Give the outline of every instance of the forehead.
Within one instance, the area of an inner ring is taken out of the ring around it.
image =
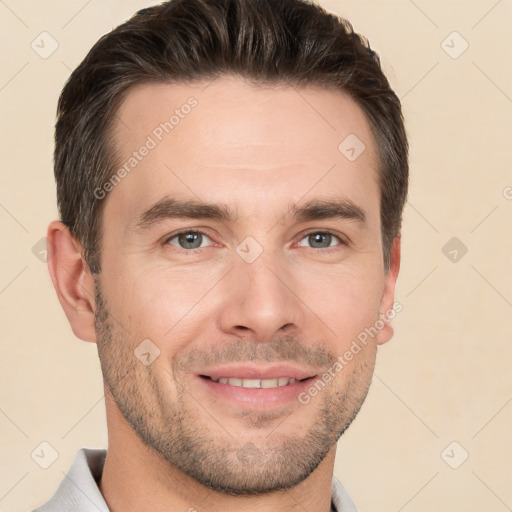
[[[234,77],[223,77],[214,81],[183,84],[147,84],[135,87],[127,95],[120,107],[114,124],[113,139],[117,152],[117,169],[125,168],[123,176],[108,195],[107,210],[115,207],[133,222],[135,216],[165,195],[200,198],[209,202],[236,203],[237,210],[269,209],[284,202],[288,205],[298,201],[332,193],[343,193],[355,202],[378,201],[378,161],[374,139],[368,122],[360,107],[347,95],[338,91],[314,88],[256,86]],[[378,209],[378,204],[367,204],[367,209]]]

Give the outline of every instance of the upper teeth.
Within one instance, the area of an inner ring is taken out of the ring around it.
[[[270,379],[252,379],[230,378],[211,378],[213,381],[222,383],[223,384],[229,384],[233,386],[239,386],[247,388],[271,388],[283,386],[295,383],[297,379],[291,378],[280,377],[282,378]]]

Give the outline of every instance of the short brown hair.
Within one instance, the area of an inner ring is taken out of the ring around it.
[[[354,32],[351,24],[307,0],[171,0],[153,7],[144,9],[100,39],[70,76],[59,98],[56,124],[54,166],[60,217],[84,248],[84,256],[92,273],[100,273],[101,223],[103,201],[98,199],[93,192],[113,175],[116,164],[111,132],[119,107],[129,88],[141,83],[156,82],[180,83],[218,77],[224,74],[233,74],[263,85],[318,86],[340,90],[348,94],[366,114],[376,141],[379,155],[381,230],[385,270],[389,269],[391,243],[400,231],[408,184],[408,144],[399,100],[382,71],[379,58],[364,38]]]

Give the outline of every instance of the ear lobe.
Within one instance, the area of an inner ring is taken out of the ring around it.
[[[49,272],[59,300],[74,333],[77,337],[85,341],[96,342],[96,335],[94,317],[95,306],[94,295],[95,285],[93,277],[86,262],[82,257],[82,246],[72,235],[68,228],[60,221],[54,221],[49,224],[47,235],[47,260]]]
[[[383,294],[381,300],[380,308],[381,320],[383,315],[389,320],[384,321],[384,327],[380,329],[375,339],[378,344],[382,345],[391,339],[394,333],[393,327],[390,322],[397,312],[402,311],[402,306],[398,302],[395,306],[394,295],[396,282],[400,268],[401,248],[401,235],[400,234],[393,240],[390,252],[390,265],[385,277]]]

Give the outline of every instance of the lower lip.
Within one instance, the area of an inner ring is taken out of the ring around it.
[[[256,406],[263,406],[267,407],[275,405],[282,405],[298,399],[299,394],[309,387],[314,379],[313,377],[284,386],[272,388],[245,388],[241,386],[235,386],[228,384],[223,384],[204,377],[197,376],[200,382],[204,386],[213,394],[223,399],[235,402],[239,405]]]

